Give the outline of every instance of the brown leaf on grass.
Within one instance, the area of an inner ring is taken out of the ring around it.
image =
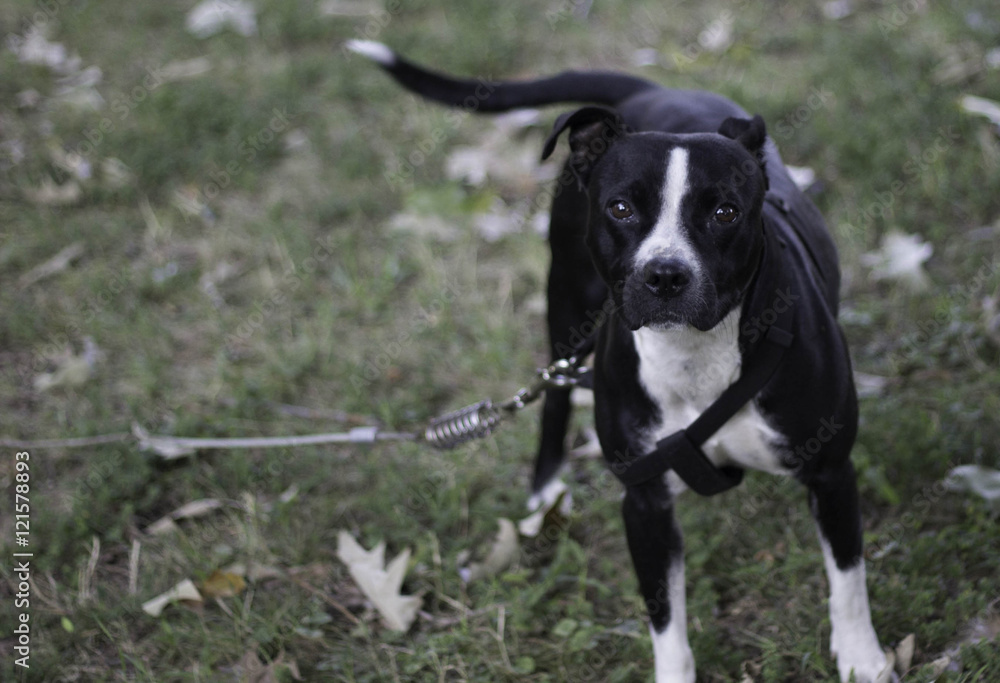
[[[205,598],[216,598],[233,597],[241,593],[246,587],[246,583],[242,577],[236,573],[216,570],[199,586],[201,595]]]
[[[461,578],[467,583],[497,575],[515,563],[520,555],[520,547],[517,528],[509,519],[499,518],[499,531],[493,543],[485,560],[480,563],[472,563],[467,567],[459,570]]]
[[[278,566],[255,563],[248,566],[241,563],[235,563],[223,569],[224,572],[231,573],[248,580],[253,581],[259,581],[278,578],[283,578],[289,573]],[[295,571],[294,568],[289,571]]]
[[[422,603],[420,596],[403,596],[400,591],[410,555],[409,549],[404,550],[386,565],[384,559],[385,543],[381,542],[370,551],[366,551],[348,532],[341,531],[338,536],[338,556],[347,566],[352,577],[367,598],[373,603],[387,626],[391,629],[405,632],[412,624]]]

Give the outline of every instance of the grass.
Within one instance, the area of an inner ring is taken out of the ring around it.
[[[1000,101],[1000,80],[982,64],[1000,34],[987,0],[923,5],[860,2],[845,20],[824,20],[817,3],[729,4],[596,3],[585,20],[573,15],[578,3],[413,3],[353,17],[319,17],[314,3],[258,1],[258,36],[195,39],[182,28],[191,3],[69,3],[53,5],[48,37],[100,70],[101,109],[68,106],[54,72],[0,51],[0,430],[6,438],[58,438],[127,430],[134,421],[154,432],[191,436],[279,435],[345,430],[367,415],[390,429],[408,428],[451,408],[512,394],[546,358],[541,294],[548,260],[544,239],[529,228],[489,242],[473,229],[485,209],[529,206],[545,185],[522,172],[475,187],[448,178],[445,164],[456,147],[485,145],[496,130],[490,119],[462,118],[404,94],[372,65],[344,56],[338,47],[350,37],[374,37],[440,69],[477,76],[527,76],[573,67],[620,68],[672,85],[721,91],[764,115],[788,163],[814,168],[820,180],[815,196],[840,244],[845,270],[844,323],[858,371],[887,378],[882,394],[864,400],[856,459],[864,504],[873,615],[883,645],[915,633],[916,654],[905,680],[933,680],[935,659],[953,658],[937,681],[997,681],[1000,542],[996,509],[972,494],[946,490],[939,482],[957,464],[1000,467],[1000,343],[995,326],[1000,238],[1000,143],[985,119],[961,113],[956,101],[967,93]],[[348,681],[651,681],[652,654],[619,519],[619,488],[596,459],[578,458],[570,470],[576,508],[567,531],[526,550],[518,566],[497,577],[464,586],[456,569],[491,543],[499,517],[521,518],[537,429],[535,410],[491,438],[445,454],[411,444],[213,452],[166,463],[129,442],[79,449],[31,450],[31,670],[13,667],[13,620],[0,627],[4,680],[231,681],[260,659],[279,680],[302,679]],[[741,488],[714,500],[683,499],[691,639],[702,681],[833,681],[825,580],[804,493],[792,483],[752,474]],[[385,540],[390,555],[412,548],[404,592],[422,594],[425,614],[406,635],[389,632],[365,606],[334,549],[341,528],[369,547]],[[926,293],[872,280],[861,258],[892,229],[919,235],[934,247]],[[200,582],[235,562],[282,568],[283,578],[259,578],[240,594],[147,616],[139,605],[185,578]],[[163,537],[146,533],[150,523],[201,497],[224,501],[226,506]],[[72,203],[31,199],[43,182],[73,183],[72,151],[86,157],[93,171]],[[21,36],[39,7],[23,0],[0,8],[0,34]],[[449,240],[389,227],[399,212],[444,220]],[[703,49],[698,33],[729,16],[735,42],[721,55]],[[36,378],[71,367],[89,341],[95,351],[83,374],[41,390]],[[190,78],[146,80],[169,64],[203,56],[212,68]],[[29,283],[34,268],[75,242],[82,250],[67,268]],[[13,501],[16,449],[5,448],[0,480]],[[555,109],[516,142],[538,150]],[[5,560],[0,597],[13,604],[17,581]],[[401,161],[420,159],[404,184],[385,180]],[[635,50],[657,49],[657,66],[634,67]],[[14,553],[12,516],[3,515],[3,554]]]

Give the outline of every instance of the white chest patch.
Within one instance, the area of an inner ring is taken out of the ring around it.
[[[702,332],[687,327],[662,330],[642,328],[632,333],[639,360],[639,377],[641,384],[659,409],[660,421],[645,437],[644,449],[649,452],[658,440],[688,426],[738,378],[741,370],[741,358],[738,346],[738,330],[740,311],[737,307],[718,325],[710,331]],[[781,466],[778,450],[782,442],[782,436],[767,423],[752,401],[746,405],[703,445],[703,450],[713,463],[720,466],[729,464],[779,474],[787,474],[788,470]],[[687,486],[671,471],[667,476],[671,491],[679,492]]]

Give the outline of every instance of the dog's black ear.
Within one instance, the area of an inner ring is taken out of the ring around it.
[[[561,115],[556,121],[550,134],[543,147],[542,160],[547,159],[552,153],[562,132],[569,128],[570,160],[570,167],[580,183],[585,188],[588,175],[595,162],[606,152],[612,142],[626,132],[626,125],[616,110],[606,107],[590,106]]]
[[[751,119],[732,117],[725,119],[721,125],[718,132],[722,135],[738,142],[756,158],[764,174],[766,183],[767,175],[764,152],[764,148],[767,138],[767,130],[763,119],[760,115],[756,115]]]
[[[751,119],[731,117],[724,120],[719,129],[719,134],[737,141],[755,156],[761,153],[767,137],[766,127],[763,119],[760,115],[756,115]]]

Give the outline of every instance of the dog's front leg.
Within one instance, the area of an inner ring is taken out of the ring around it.
[[[817,522],[826,570],[830,586],[831,652],[836,658],[841,681],[849,681],[852,674],[856,683],[872,683],[888,679],[887,660],[879,644],[871,619],[862,546],[862,533],[855,472],[850,460],[840,464],[828,466],[808,484],[810,492],[810,507]]]
[[[695,663],[687,638],[686,625],[685,576],[681,532],[675,520],[671,495],[662,481],[653,481],[641,485],[628,487],[623,504],[623,512],[629,548],[650,619],[650,628],[653,644],[657,683],[693,683],[695,679]]]

